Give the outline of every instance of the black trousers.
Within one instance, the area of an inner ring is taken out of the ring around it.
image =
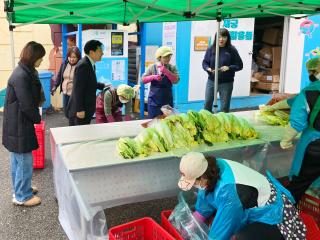
[[[93,116],[88,116],[90,117],[86,117],[82,119],[75,117],[73,117],[69,118],[69,126],[85,125],[89,125],[91,121],[92,117]]]
[[[284,240],[284,238],[281,233],[277,226],[278,225],[271,225],[263,223],[256,222],[246,226],[233,236],[232,235],[231,240],[258,240],[256,239],[263,240]]]
[[[310,143],[306,149],[305,153],[300,172],[298,176],[293,176],[292,180],[286,188],[290,191],[296,201],[296,203],[298,203],[305,192],[315,179],[316,180],[320,175],[320,139],[318,139]]]

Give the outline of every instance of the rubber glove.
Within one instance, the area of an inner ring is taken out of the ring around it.
[[[193,214],[194,217],[200,222],[205,222],[206,220],[206,218],[202,216],[199,212],[195,211]]]
[[[145,85],[146,84],[152,81],[161,81],[162,79],[163,78],[159,75],[151,75],[143,77],[142,81]]]
[[[191,233],[195,231],[198,227],[196,221],[199,223],[204,223],[206,220],[206,218],[202,216],[199,212],[195,211],[194,213],[193,211],[193,215],[195,219],[186,224],[183,230],[182,231],[182,236],[186,238],[190,238],[191,237]]]
[[[164,67],[166,66],[161,65],[159,66],[158,67],[158,68],[160,71],[161,72],[173,83],[175,83],[177,80],[177,76],[171,72],[166,68]]]
[[[285,129],[285,131],[282,139],[280,143],[281,148],[283,149],[287,149],[292,147],[293,146],[292,141],[296,136],[299,133],[293,128],[292,128],[290,124],[288,124]]]
[[[110,123],[115,122],[115,120],[113,116],[111,115],[107,115],[106,118],[107,118],[107,122]]]
[[[261,107],[260,110],[266,112],[272,112],[279,109],[289,109],[290,107],[287,102],[287,99],[283,99],[285,100],[282,100],[272,105],[266,105]]]
[[[274,110],[283,109],[289,109],[290,107],[287,102],[287,99],[283,99],[285,100],[282,100],[272,105],[271,104],[271,108]]]
[[[129,115],[125,115],[124,118],[125,121],[131,121],[132,119],[133,118]]]

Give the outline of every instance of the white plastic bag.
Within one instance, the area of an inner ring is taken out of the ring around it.
[[[199,221],[193,216],[193,210],[196,200],[197,193],[192,191],[187,192],[180,192],[179,197],[178,196],[179,201],[169,218],[170,223],[175,227],[182,237],[183,239],[190,240],[208,240],[209,227],[204,223]]]

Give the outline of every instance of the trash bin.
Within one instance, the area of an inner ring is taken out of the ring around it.
[[[40,72],[39,73],[39,78],[41,82],[45,96],[46,100],[43,105],[42,108],[45,109],[49,108],[51,104],[50,87],[51,78],[53,74],[49,71],[42,71]]]

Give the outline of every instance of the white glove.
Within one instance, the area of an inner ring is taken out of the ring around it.
[[[282,139],[280,143],[281,148],[283,149],[287,149],[292,147],[293,146],[292,141],[296,136],[299,133],[293,128],[292,128],[290,124],[288,124],[285,129],[285,131]]]

